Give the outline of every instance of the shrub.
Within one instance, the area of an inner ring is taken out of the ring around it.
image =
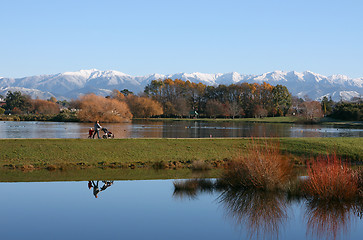
[[[309,178],[304,187],[306,193],[311,196],[318,199],[352,200],[357,195],[358,191],[358,184],[357,177],[355,176],[347,163],[343,163],[339,157],[335,154],[325,156],[325,158],[319,155],[316,159],[312,159],[308,164],[307,173]]]
[[[243,155],[242,154],[238,157],[230,162],[225,171],[222,177],[222,181],[225,181],[227,185],[233,188],[257,188],[267,190],[284,189],[289,181],[293,171],[292,165],[288,159],[280,152],[279,144],[272,142],[272,140],[265,140],[257,142],[252,139],[247,149],[247,154]]]

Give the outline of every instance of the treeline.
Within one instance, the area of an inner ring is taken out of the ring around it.
[[[162,106],[157,102],[145,96],[137,96],[127,90],[120,91],[114,90],[111,96],[104,97],[93,94],[89,94],[82,96],[78,99],[70,101],[58,101],[53,97],[47,100],[33,99],[29,96],[25,95],[18,91],[14,92],[9,91],[5,99],[5,105],[0,108],[0,114],[6,114],[9,116],[3,119],[18,120],[30,120],[53,121],[73,121],[92,122],[98,120],[105,122],[120,122],[127,121],[135,117],[146,118],[154,116],[159,116],[163,114]]]
[[[136,95],[128,90],[114,90],[110,96],[105,97],[89,94],[82,96],[78,99],[69,101],[59,101],[53,97],[47,100],[34,99],[19,92],[13,92],[9,91],[4,99],[5,103],[0,108],[0,114],[11,114],[16,116],[18,120],[80,121],[91,122],[97,120],[104,122],[118,122],[127,121],[133,118],[171,117],[225,118],[236,118],[253,117],[258,118],[267,117],[284,116],[288,115],[297,117],[304,122],[315,122],[324,116],[328,116],[338,119],[345,120],[362,121],[362,103],[360,99],[353,103],[342,102],[336,103],[326,97],[323,98],[321,102],[304,99],[292,96],[286,87],[281,85],[273,86],[267,83],[257,84],[242,83],[228,85],[210,86],[200,83],[194,83],[177,79],[166,79],[164,80],[153,80],[145,87],[144,92]]]
[[[9,91],[5,98],[5,103],[3,113],[6,109],[12,114],[22,114],[26,113],[39,114],[56,114],[60,112],[61,102],[57,102],[57,100],[53,97],[48,100],[34,99],[27,95],[23,94],[19,91],[14,91],[16,92]]]
[[[193,115],[197,114],[201,117],[255,117],[278,116],[284,116],[288,113],[292,103],[292,99],[291,95],[286,87],[281,85],[273,86],[265,82],[261,84],[256,83],[252,84],[247,83],[215,86],[210,86],[200,83],[193,83],[189,81],[167,79],[163,80],[154,80],[145,87],[144,93],[149,97],[158,102],[163,106],[164,117],[180,117]]]

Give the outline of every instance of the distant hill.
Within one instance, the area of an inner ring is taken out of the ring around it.
[[[303,97],[306,95],[313,99],[320,99],[324,96],[331,96],[333,100],[338,101],[341,99],[345,100],[349,100],[354,97],[361,97],[363,94],[363,78],[350,78],[344,75],[325,76],[308,71],[302,73],[293,71],[289,72],[277,71],[269,72],[259,75],[245,75],[235,72],[222,74],[192,73],[181,73],[166,75],[158,74],[154,74],[143,76],[133,76],[120,72],[111,70],[107,71],[103,71],[94,69],[82,70],[75,72],[67,72],[50,75],[42,75],[19,78],[0,78],[0,94],[5,95],[7,91],[21,91],[32,96],[34,98],[38,97],[44,99],[54,96],[58,99],[67,99],[76,98],[80,95],[92,92],[99,95],[108,95],[114,89],[122,90],[127,89],[136,93],[143,91],[145,86],[153,80],[166,78],[188,80],[192,82],[199,82],[210,85],[228,84],[245,82],[252,83],[256,82],[258,83],[267,82],[272,85],[282,84],[286,86],[293,95]]]

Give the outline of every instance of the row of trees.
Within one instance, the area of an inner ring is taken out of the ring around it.
[[[52,98],[48,100],[34,99],[27,95],[22,94],[20,91],[14,91],[16,92],[9,91],[5,98],[5,110],[10,110],[14,114],[28,113],[41,114],[58,114],[60,111],[60,106],[55,98]]]
[[[12,114],[20,114],[51,115],[72,111],[76,112],[77,116],[80,121],[91,121],[100,120],[104,122],[118,122],[128,120],[134,117],[146,118],[157,115],[162,115],[163,111],[162,106],[157,102],[148,97],[132,95],[134,94],[127,90],[120,91],[114,90],[111,96],[106,97],[98,96],[94,94],[89,94],[82,96],[78,99],[69,102],[65,101],[58,101],[53,97],[47,100],[33,99],[29,96],[25,95],[18,91],[14,92],[9,91],[5,99],[5,104],[4,108],[0,108],[2,114],[6,110]]]
[[[53,114],[60,114],[60,119],[66,117],[73,120],[75,116],[81,121],[91,121],[100,120],[104,122],[117,122],[127,120],[134,117],[145,118],[156,116],[173,117],[188,117],[192,116],[207,117],[228,117],[232,118],[249,117],[284,116],[288,114],[299,116],[303,116],[305,120],[312,121],[325,115],[344,120],[362,120],[362,103],[336,103],[325,97],[320,102],[292,97],[286,87],[281,85],[273,86],[267,83],[257,84],[250,84],[246,83],[214,86],[207,86],[201,83],[194,83],[187,81],[166,79],[153,81],[145,87],[144,93],[136,95],[126,89],[120,91],[114,90],[110,96],[104,97],[91,94],[85,95],[76,100],[68,101],[58,101],[53,97],[47,100],[34,99],[19,92],[8,92],[5,98],[5,109],[14,114],[28,113],[40,115]],[[72,118],[63,114],[73,110]],[[0,114],[5,110],[1,107]]]
[[[210,86],[200,83],[193,83],[189,81],[185,81],[178,79],[167,79],[163,80],[153,80],[145,88],[144,92],[147,96],[158,102],[162,105],[165,116],[187,116],[195,112],[202,116],[211,117],[254,117],[277,116],[283,116],[287,114],[291,106],[292,102],[291,95],[286,87],[281,85],[273,86],[265,82],[261,84],[256,83],[252,84],[247,83],[215,86]]]

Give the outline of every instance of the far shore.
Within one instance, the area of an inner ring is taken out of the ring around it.
[[[326,117],[319,119],[307,120],[299,117],[291,116],[284,117],[275,117],[253,118],[192,118],[194,117],[166,118],[157,117],[149,118],[134,118],[130,120],[161,121],[194,121],[217,122],[235,122],[258,123],[265,123],[300,124],[313,124],[330,125],[334,125],[348,127],[363,127],[363,121],[344,121]],[[0,115],[0,121],[39,121],[62,122],[80,122],[76,117],[72,115],[71,117],[67,116],[66,118],[58,115],[33,115]]]

